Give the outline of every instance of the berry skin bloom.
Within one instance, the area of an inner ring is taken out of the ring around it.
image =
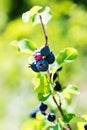
[[[43,71],[41,72],[47,71],[49,66],[47,61],[44,59],[42,59],[36,63],[36,67],[38,71]]]
[[[32,110],[29,115],[30,115],[31,118],[36,118],[36,115],[39,110],[37,107],[36,109]]]
[[[37,68],[36,67],[36,62],[32,62],[32,64],[30,66],[33,71],[38,72],[39,72]]]
[[[52,51],[47,57],[46,55],[46,59],[48,62],[50,64],[54,63],[55,59],[55,57]]]

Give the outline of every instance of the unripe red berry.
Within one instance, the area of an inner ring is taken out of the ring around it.
[[[34,53],[34,58],[37,62],[38,61],[42,59],[42,55],[40,53],[36,53],[35,55]]]

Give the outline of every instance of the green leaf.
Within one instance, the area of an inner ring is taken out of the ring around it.
[[[65,86],[62,90],[63,94],[80,94],[80,92],[77,86],[73,85],[67,85],[69,86]]]
[[[38,85],[38,87],[36,83],[34,90],[35,88],[35,90],[38,95],[38,99],[41,101],[45,101],[51,94],[50,81],[48,79],[46,74],[43,75],[42,73],[39,73],[37,77],[38,78],[39,78],[38,82],[39,80]]]
[[[69,113],[70,114],[65,114],[63,119],[64,123],[69,123],[71,120],[72,119],[75,117],[75,114]]]
[[[43,17],[42,18],[43,24],[47,24],[52,17],[52,15],[49,7],[46,7],[44,11],[40,13],[36,13],[33,18],[33,22],[40,23],[40,17],[39,16]]]
[[[47,130],[62,130],[62,128],[60,124],[58,122],[58,124],[51,126],[49,126]]]
[[[44,101],[48,99],[51,94],[51,93],[46,94],[42,93],[38,93],[38,98],[40,101]]]
[[[24,22],[28,22],[29,21],[31,16],[35,15],[42,7],[40,6],[35,6],[31,8],[30,11],[28,11],[22,14],[22,19]]]
[[[79,116],[77,116],[73,117],[70,121],[70,123],[83,122],[87,121],[86,120]]]
[[[36,48],[35,44],[31,42],[31,41],[27,39],[22,39],[24,40],[16,41],[16,40],[11,43],[13,45],[17,47],[18,51],[23,52],[29,53],[34,51]]]
[[[65,62],[71,62],[76,59],[78,54],[76,49],[72,48],[65,48],[64,50],[60,52],[56,59],[57,63],[60,65]]]

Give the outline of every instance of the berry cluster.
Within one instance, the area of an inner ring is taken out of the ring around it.
[[[46,104],[42,102],[39,106],[39,107],[34,110],[30,113],[30,116],[33,118],[35,118],[38,111],[39,111],[45,116],[47,116],[47,120],[51,122],[55,121],[56,117],[54,113],[48,111],[48,107],[47,104]]]
[[[32,61],[32,65],[31,63],[29,67],[31,67],[32,70],[36,72],[43,72],[48,70],[49,66],[49,64],[51,64],[55,61],[55,57],[53,53],[54,52],[51,52],[49,47],[46,43],[45,45],[40,48],[40,49],[35,51],[34,53],[34,57],[35,61],[33,63]]]
[[[42,102],[43,103],[41,103],[39,108],[41,112],[43,115],[47,115],[47,120],[51,122],[53,122],[56,118],[55,114],[51,112],[50,112],[46,109],[48,108],[47,104],[46,104]]]

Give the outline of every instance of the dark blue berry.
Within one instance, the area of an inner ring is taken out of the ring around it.
[[[41,72],[46,71],[47,71],[49,66],[47,61],[44,59],[42,59],[36,63],[36,67],[38,71],[43,71]]]
[[[55,78],[58,78],[58,73],[54,73],[53,77],[53,81],[57,79]]]
[[[39,109],[41,112],[45,112],[47,109],[47,104],[46,104],[42,102],[39,107]]]
[[[37,107],[36,109],[32,110],[29,115],[31,116],[29,117],[36,118],[36,115],[39,110]]]
[[[60,91],[61,89],[61,84],[57,81],[56,80],[54,90],[56,91]]]
[[[56,118],[55,114],[53,113],[49,113],[48,117],[46,118],[51,122],[53,122]]]
[[[46,56],[50,54],[50,50],[48,46],[47,45],[43,46],[40,50],[40,52],[42,56]]]
[[[61,65],[61,67],[57,69],[57,72],[62,70],[63,67]]]
[[[36,72],[40,72],[39,71],[36,67],[36,62],[33,62],[30,67],[31,67],[32,70]]]
[[[84,124],[84,129],[87,130],[87,124]]]
[[[51,64],[55,61],[55,57],[52,51],[47,57],[46,55],[46,60],[47,60],[49,64]]]
[[[53,81],[55,81],[57,79],[58,75],[58,73],[54,73],[53,77]],[[52,77],[52,73],[50,73],[50,79]]]

